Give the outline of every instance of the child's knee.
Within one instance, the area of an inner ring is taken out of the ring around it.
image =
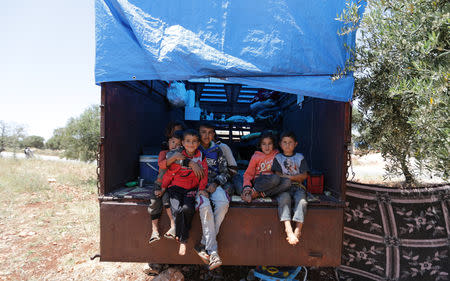
[[[180,211],[184,213],[185,214],[193,214],[195,211],[195,209],[191,206],[185,204],[185,205],[182,206]]]
[[[299,203],[302,208],[306,208],[308,204],[307,200],[303,198],[302,198]]]
[[[224,203],[228,204],[229,200],[229,198],[227,195],[226,191],[220,186],[218,186],[215,192],[211,194],[210,199],[213,203],[215,206],[219,204],[224,204]]]
[[[152,208],[153,209],[159,206],[160,202],[160,200],[158,199],[151,199],[150,201],[149,208]]]
[[[157,201],[159,200],[154,200],[152,199],[148,207],[148,213],[152,215],[154,215],[160,213],[162,208],[161,207],[161,202]]]
[[[196,198],[196,208],[200,210],[204,209],[205,208],[210,208],[210,202],[209,198],[206,197],[202,195],[201,195]]]
[[[281,183],[281,179],[282,179],[279,175],[273,174],[267,176],[269,181],[271,185],[279,185]]]

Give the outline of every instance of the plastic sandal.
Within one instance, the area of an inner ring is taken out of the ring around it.
[[[213,253],[210,257],[209,270],[213,270],[221,266],[222,264],[222,262],[218,254],[217,253]]]
[[[151,244],[161,239],[159,235],[159,233],[152,233],[152,234],[148,242],[150,244]]]
[[[208,264],[210,263],[210,257],[206,251],[205,246],[201,244],[199,244],[194,247],[194,249],[195,251],[201,259],[203,263]]]
[[[170,228],[164,235],[165,238],[172,239],[176,239],[175,230],[175,228]]]

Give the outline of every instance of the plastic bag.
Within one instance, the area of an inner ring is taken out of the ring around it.
[[[186,105],[188,97],[186,89],[184,83],[180,82],[172,82],[167,90],[167,98],[171,104],[175,106],[176,107],[183,107]]]
[[[193,90],[188,90],[187,93],[187,101],[186,99],[187,103],[186,106],[189,107],[195,107],[195,91]]]

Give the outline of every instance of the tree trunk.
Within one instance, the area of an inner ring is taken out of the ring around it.
[[[405,182],[406,186],[410,186],[414,184],[415,182],[415,180],[413,176],[410,172],[407,163],[406,165],[406,160],[403,156],[400,162],[401,166],[401,169],[405,178]]]

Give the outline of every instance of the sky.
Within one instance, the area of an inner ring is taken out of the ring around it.
[[[14,1],[2,1],[0,12],[0,120],[13,124],[24,125],[28,135],[38,135],[47,139],[51,137],[54,129],[64,126],[69,118],[79,116],[90,104],[100,104],[100,87],[95,84],[94,78],[95,50],[95,37],[94,0],[43,0],[39,1],[31,0],[16,0]]]

